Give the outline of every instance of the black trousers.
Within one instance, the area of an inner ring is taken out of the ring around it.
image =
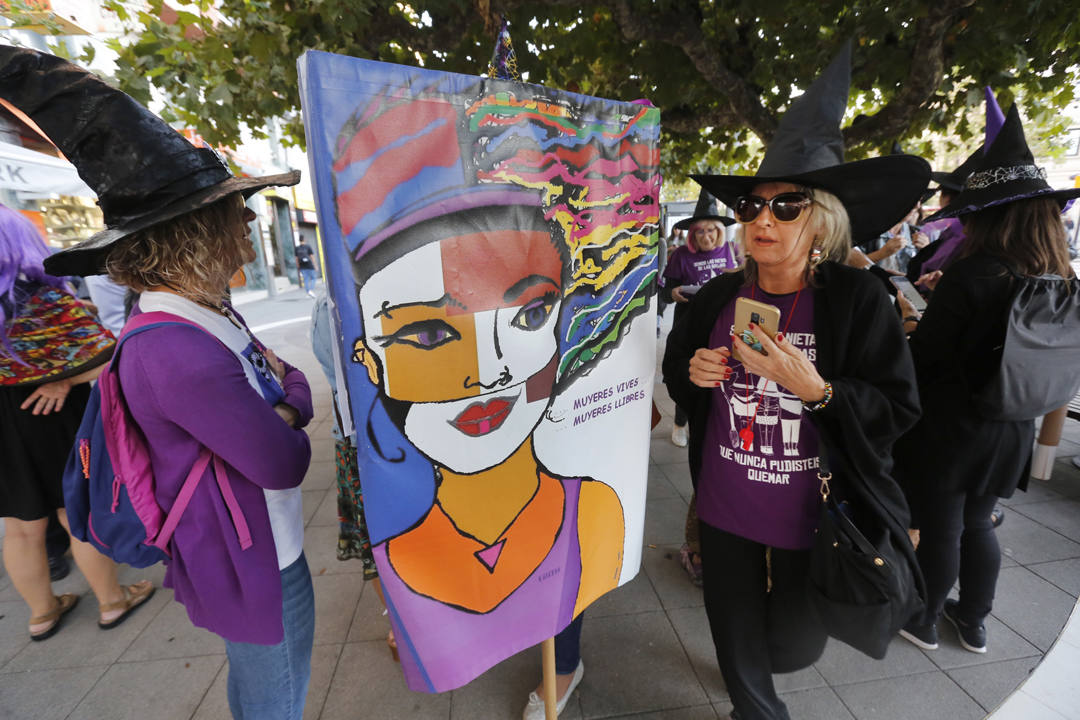
[[[1001,561],[1000,549],[991,520],[991,514],[998,498],[992,495],[974,495],[959,492],[947,494],[927,494],[920,509],[920,541],[916,554],[927,585],[927,607],[919,624],[926,625],[936,623],[951,588],[958,579],[960,584],[958,614],[966,623],[981,624],[991,610]]]
[[[828,638],[812,608],[805,588],[810,551],[771,549],[771,572],[766,563],[766,546],[723,531],[701,522],[700,536],[704,578],[704,601],[720,670],[739,720],[791,720],[786,707],[777,695],[771,675],[796,671],[809,666],[822,655]],[[772,580],[771,592],[767,588],[770,575]]]
[[[50,559],[64,555],[70,546],[70,538],[67,532],[60,523],[58,519],[55,510],[50,514],[46,534],[46,547],[47,555]]]

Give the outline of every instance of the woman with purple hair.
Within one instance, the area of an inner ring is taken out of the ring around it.
[[[0,205],[0,349],[0,466],[0,515],[5,522],[4,564],[17,591],[30,608],[29,631],[31,640],[41,641],[57,633],[64,615],[76,605],[80,596],[71,593],[55,596],[51,590],[45,544],[48,516],[55,510],[66,528],[67,520],[63,509],[62,474],[89,396],[89,383],[100,374],[113,349],[114,339],[71,294],[66,282],[45,272],[42,261],[50,254],[32,223],[15,211]],[[147,581],[124,587],[118,583],[116,565],[88,544],[72,539],[72,555],[97,597],[100,609],[99,626],[106,630],[116,626],[153,593],[154,587]]]

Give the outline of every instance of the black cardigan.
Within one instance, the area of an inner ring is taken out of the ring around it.
[[[834,395],[827,407],[810,415],[829,445],[833,492],[862,511],[875,514],[900,541],[897,545],[910,551],[910,560],[914,566],[914,552],[905,535],[911,518],[903,492],[891,476],[893,442],[916,422],[920,412],[911,357],[899,319],[879,281],[867,272],[826,261],[818,269],[813,294],[818,373],[833,385]],[[688,414],[690,420],[689,455],[691,474],[695,487],[700,474],[703,444],[711,390],[695,386],[689,379],[689,360],[699,348],[708,347],[709,336],[723,308],[733,300],[745,279],[740,270],[713,278],[696,294],[682,320],[671,330],[663,362],[663,377],[671,396]]]
[[[987,384],[1000,365],[1008,312],[1015,289],[1013,275],[1005,265],[988,255],[979,254],[954,262],[937,285],[920,324],[910,339],[924,416],[896,445],[897,476],[913,500],[944,492],[964,492],[1010,497],[1018,486],[1026,490],[1034,435],[1034,421],[1000,422],[986,419],[973,406],[973,394]]]

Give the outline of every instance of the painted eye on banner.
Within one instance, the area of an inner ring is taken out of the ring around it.
[[[552,312],[556,303],[555,294],[553,293],[536,299],[523,306],[511,321],[511,326],[530,331],[535,331],[543,326]]]
[[[437,319],[408,323],[395,333],[384,336],[379,336],[373,339],[383,347],[387,347],[393,344],[403,344],[426,350],[430,350],[450,342],[460,339],[460,333],[446,322]]]

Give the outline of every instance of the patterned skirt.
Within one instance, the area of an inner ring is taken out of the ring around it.
[[[337,553],[337,560],[360,559],[363,565],[363,574],[365,581],[378,577],[364,516],[363,500],[357,464],[357,454],[350,439],[337,440],[335,447],[337,490],[337,502],[339,522],[339,535]]]

